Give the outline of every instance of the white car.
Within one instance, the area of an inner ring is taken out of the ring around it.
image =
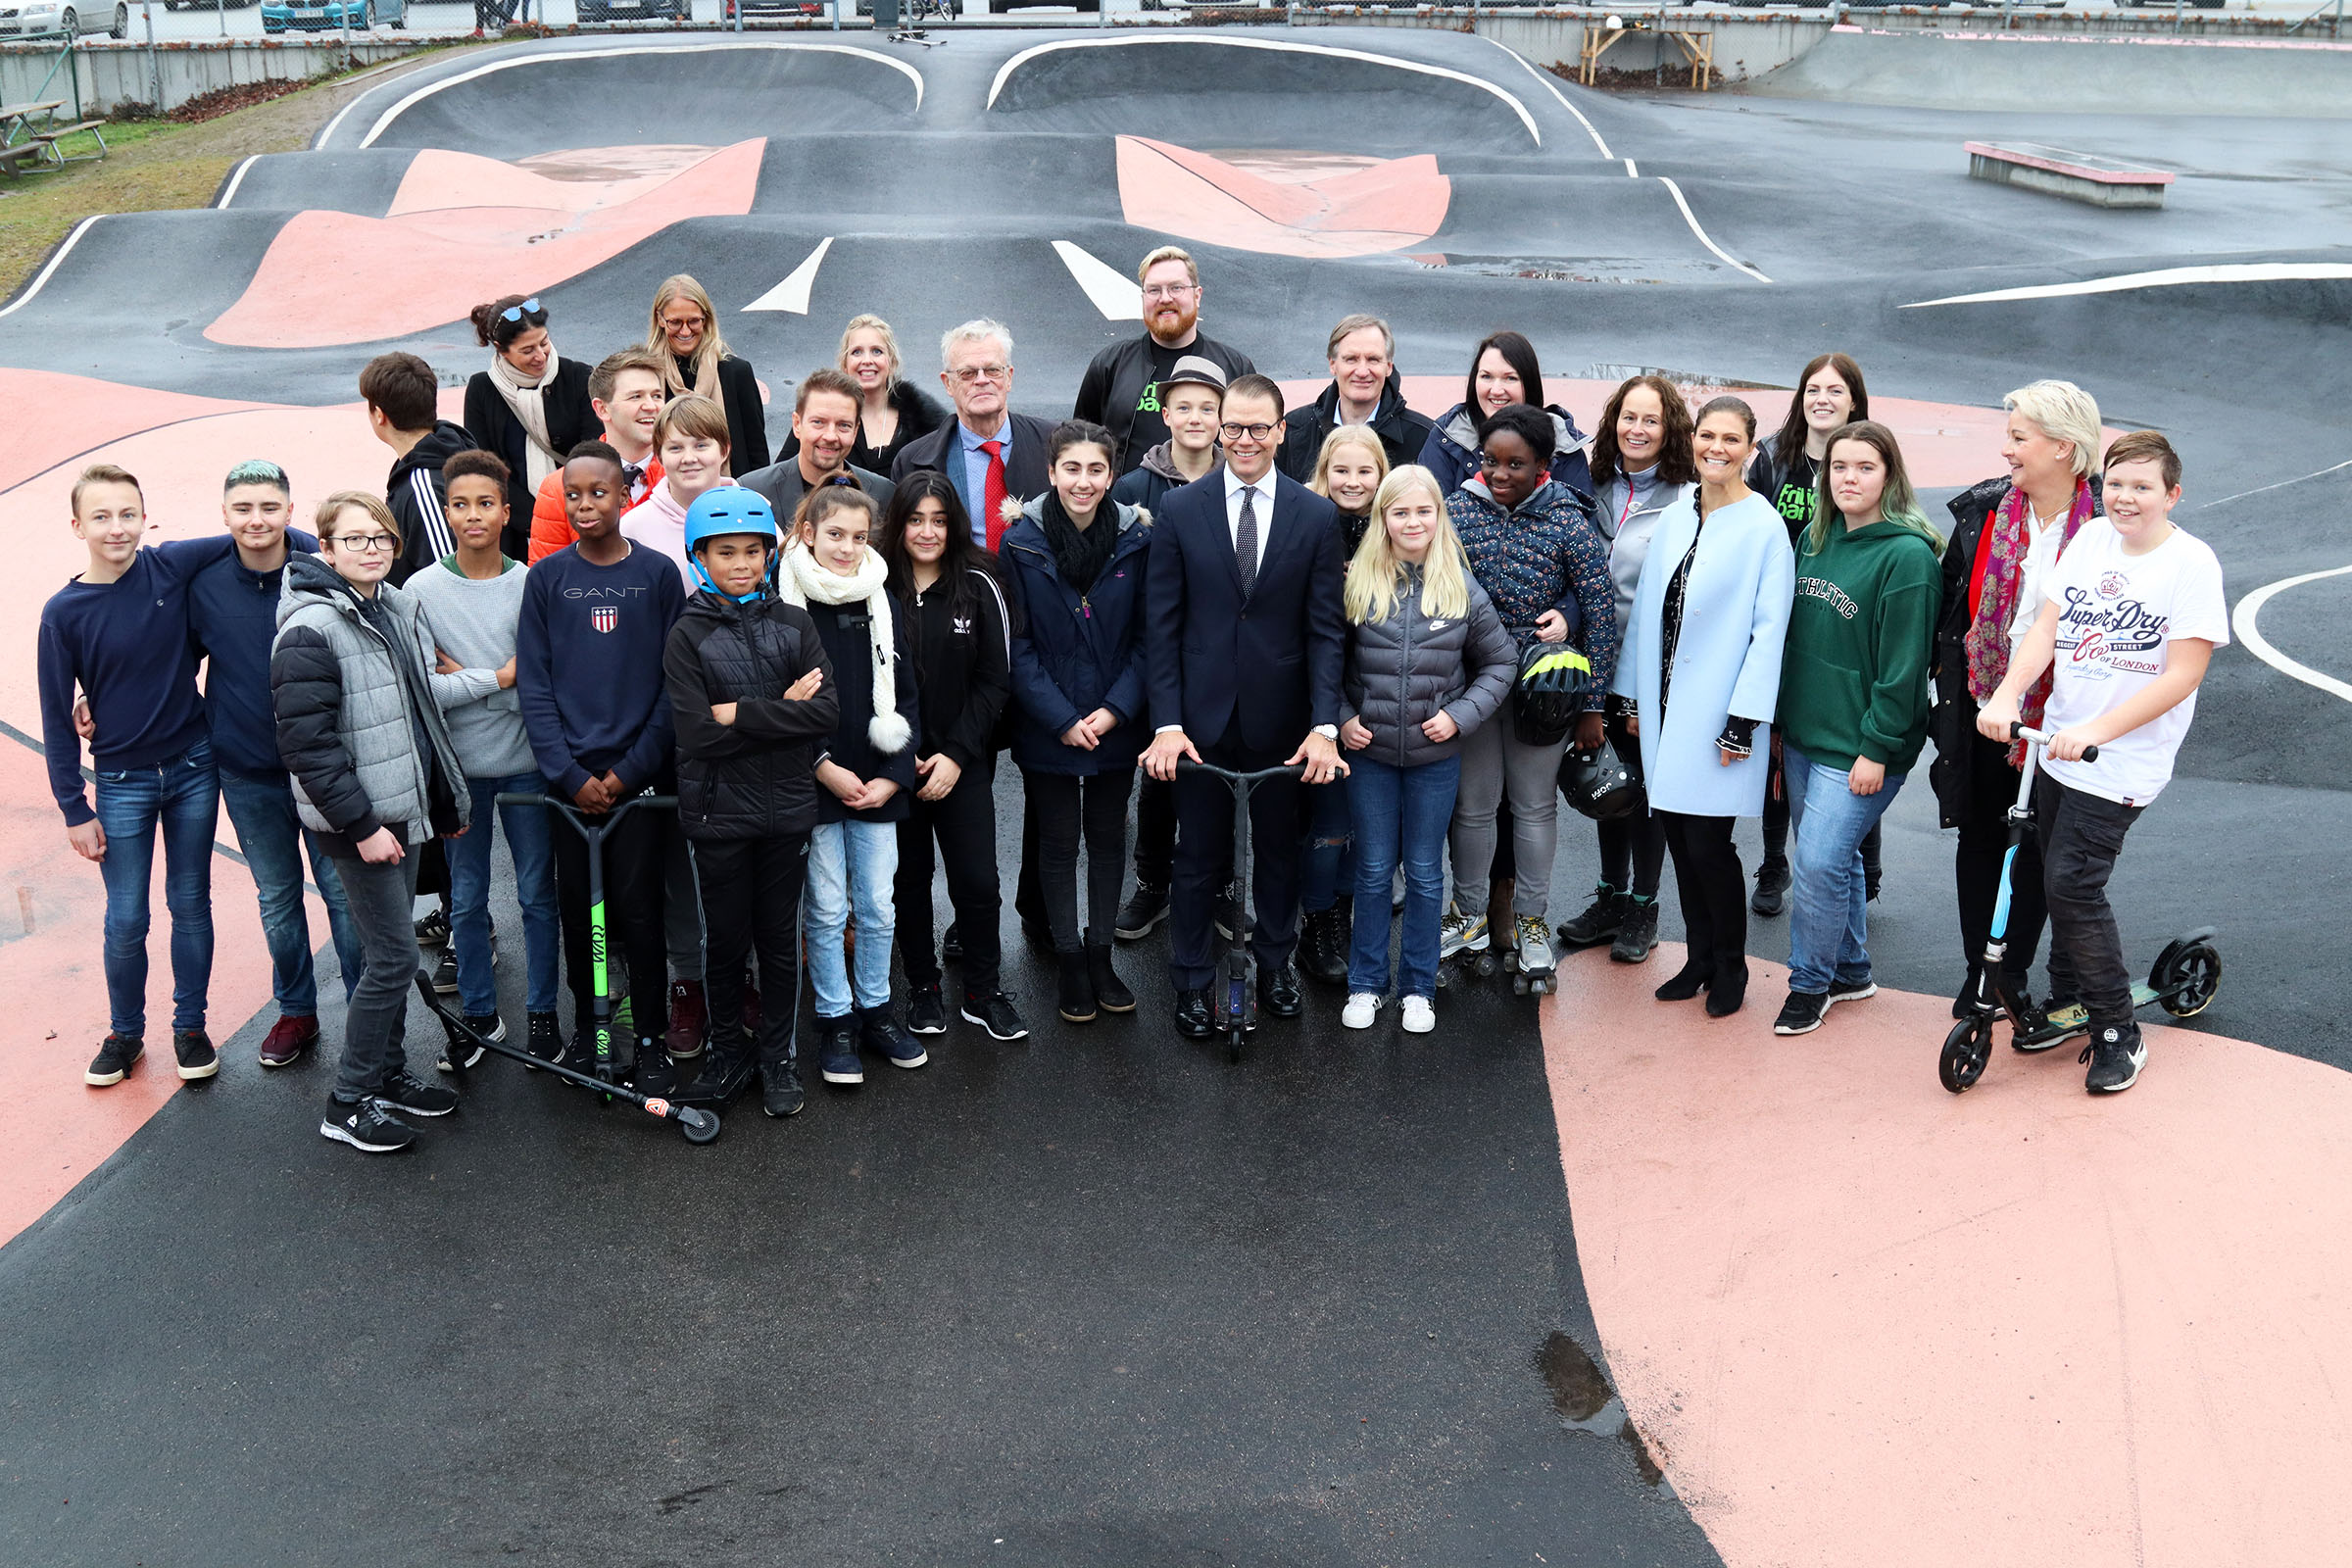
[[[101,0],[23,0],[19,3],[0,3],[0,38],[25,38],[41,36],[74,37],[101,31],[118,40],[128,36],[128,5],[122,0],[109,6]]]

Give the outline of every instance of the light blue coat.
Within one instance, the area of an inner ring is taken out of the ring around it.
[[[1761,494],[1717,510],[1699,531],[1695,491],[1672,504],[1655,526],[1626,624],[1612,690],[1638,701],[1647,796],[1652,808],[1706,816],[1757,816],[1762,811],[1769,768],[1769,724],[1775,713],[1794,582],[1793,557],[1783,518]],[[1662,720],[1659,709],[1663,609],[1668,586],[1695,534],[1700,540],[1688,581],[1671,689]],[[1723,766],[1715,742],[1733,714],[1758,720],[1751,757]]]

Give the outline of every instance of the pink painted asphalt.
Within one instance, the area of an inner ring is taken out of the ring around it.
[[[1331,259],[1390,252],[1426,241],[1443,226],[1452,188],[1432,155],[1391,160],[1324,161],[1326,166],[1261,168],[1136,135],[1117,137],[1117,168],[1124,220],[1197,241],[1278,255]]]
[[[1894,993],[1837,1008],[1819,1033],[1788,1041],[1769,1033],[1786,972],[1758,963],[1747,1009],[1728,1021],[1648,995],[1681,958],[1674,945],[1639,968],[1585,955],[1563,966],[1563,992],[1544,1009],[1544,1048],[1582,1269],[1610,1369],[1626,1407],[1729,1568],[2276,1568],[2342,1562],[2352,1530],[2352,1075],[2212,1034],[2151,1028],[2149,1068],[2128,1095],[2091,1100],[2071,1050],[2028,1059],[1999,1047],[1979,1088],[1954,1098],[1936,1082],[1936,1054],[1950,1020],[1944,1000]]]

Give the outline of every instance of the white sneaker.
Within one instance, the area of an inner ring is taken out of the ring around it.
[[[1403,1030],[1408,1033],[1421,1034],[1433,1032],[1436,1026],[1434,1004],[1431,998],[1407,995],[1401,1002],[1401,1022]]]
[[[1370,993],[1353,993],[1349,997],[1342,1011],[1342,1023],[1348,1029],[1360,1030],[1371,1027],[1376,1020],[1382,998]]]

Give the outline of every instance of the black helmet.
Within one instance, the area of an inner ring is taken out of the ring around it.
[[[1565,754],[1558,777],[1560,788],[1573,809],[1599,822],[1640,815],[1646,808],[1643,787],[1615,757],[1604,753],[1587,755],[1572,751]]]
[[[1516,686],[1517,701],[1514,705],[1514,731],[1521,745],[1546,747],[1563,742],[1584,707],[1583,697],[1592,669],[1586,656],[1571,644],[1536,642],[1522,653]]]

